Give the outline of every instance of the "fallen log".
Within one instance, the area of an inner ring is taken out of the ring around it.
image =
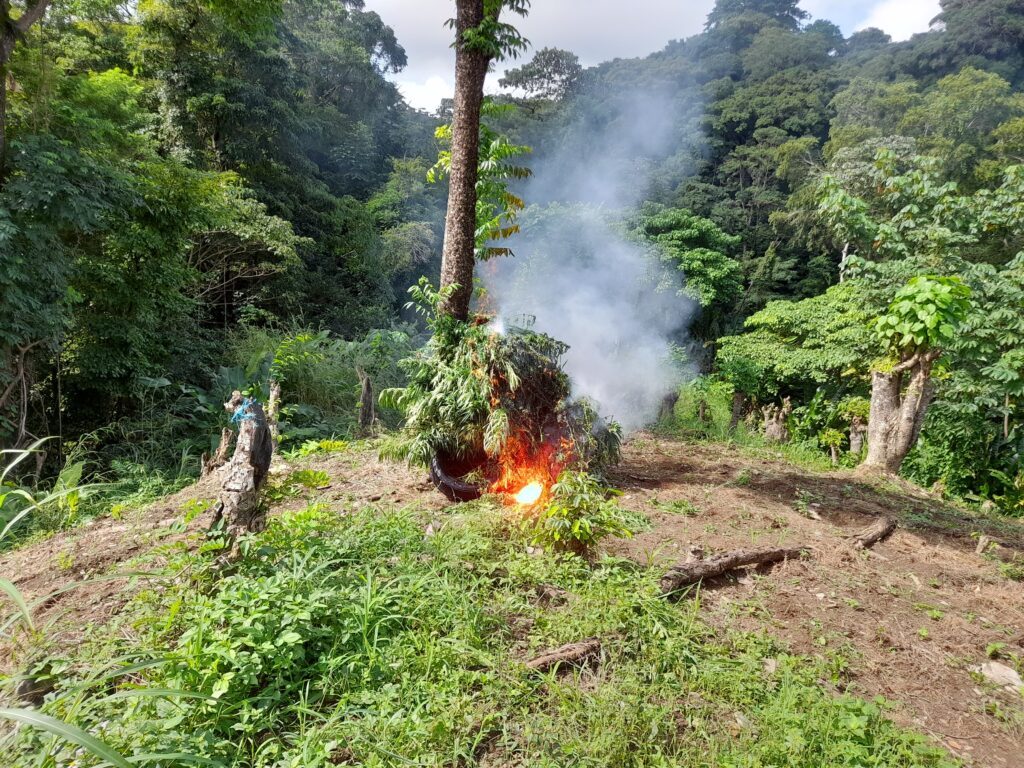
[[[589,638],[580,642],[565,645],[553,650],[544,653],[526,662],[526,667],[531,670],[542,672],[547,672],[564,664],[572,666],[579,666],[583,663],[594,658],[600,653],[602,643],[596,638]]]
[[[768,564],[790,559],[798,559],[809,552],[807,548],[774,548],[755,550],[737,550],[725,553],[703,560],[697,560],[676,565],[669,569],[660,582],[661,589],[664,596],[709,578],[720,576],[734,569],[752,565]]]
[[[897,528],[897,523],[893,520],[888,518],[880,517],[877,521],[854,536],[849,538],[854,549],[868,549],[878,542],[890,535]]]

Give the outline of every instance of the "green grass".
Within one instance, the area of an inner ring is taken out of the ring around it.
[[[72,659],[51,660],[62,682],[42,711],[91,733],[139,766],[188,766],[185,754],[240,768],[325,768],[332,765],[391,766],[468,766],[480,764],[530,766],[808,766],[947,766],[956,764],[917,736],[898,729],[885,718],[883,702],[866,702],[823,689],[822,681],[840,682],[835,661],[795,657],[762,635],[715,632],[701,622],[699,600],[667,601],[658,596],[657,572],[608,557],[590,566],[576,556],[527,553],[526,543],[497,509],[484,502],[461,506],[432,536],[424,533],[431,516],[413,509],[367,509],[342,516],[322,504],[274,518],[268,530],[246,542],[245,555],[232,572],[218,577],[210,545],[190,554],[181,544],[157,553],[154,563],[168,563],[165,580],[135,596],[116,626],[97,629]],[[0,762],[10,767],[97,764],[44,731],[24,728],[0,742]],[[559,675],[530,673],[522,663],[539,650],[593,636],[604,646],[598,666]],[[548,600],[551,586],[565,591],[564,599]]]
[[[751,428],[745,421],[741,421],[734,430],[730,430],[731,414],[731,390],[720,384],[712,384],[705,391],[696,386],[682,386],[673,418],[655,427],[656,432],[687,441],[732,445],[741,449],[744,453],[757,458],[782,458],[799,467],[814,471],[829,471],[834,469],[826,449],[818,445],[816,440],[791,442],[782,444],[766,442],[759,428]],[[705,404],[705,420],[699,418],[699,404],[702,399]]]

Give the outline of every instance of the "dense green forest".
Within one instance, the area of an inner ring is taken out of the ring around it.
[[[407,59],[387,21],[352,1],[218,2],[56,2],[3,4],[3,149],[0,155],[0,440],[19,448],[51,435],[44,475],[74,459],[112,483],[189,477],[225,419],[219,405],[234,388],[264,387],[275,376],[284,386],[283,434],[291,441],[351,434],[356,427],[361,376],[382,388],[404,381],[397,362],[423,343],[425,327],[404,308],[407,288],[421,276],[438,279],[446,195],[444,173],[428,173],[443,152],[450,103],[433,116],[411,109],[388,79]],[[897,44],[873,28],[849,36],[786,0],[719,0],[702,33],[644,57],[583,68],[571,52],[545,48],[513,66],[486,117],[484,164],[533,148],[516,162],[544,172],[496,179],[485,234],[502,234],[506,184],[525,202],[524,228],[565,204],[608,205],[628,235],[686,276],[679,314],[693,301],[701,308],[678,336],[701,398],[723,398],[754,429],[762,408],[789,397],[788,439],[855,465],[873,372],[891,351],[903,361],[944,353],[907,373],[924,377],[932,402],[916,429],[902,473],[954,496],[990,499],[1019,514],[1022,490],[1019,403],[1024,390],[1024,276],[1019,162],[1024,158],[1024,7],[1012,0],[946,1],[932,31]],[[953,278],[970,289],[964,311],[936,322],[933,336],[887,338],[874,328],[910,277]],[[609,178],[609,187],[583,193],[571,174],[587,165]],[[397,425],[398,414],[383,408],[383,423]]]

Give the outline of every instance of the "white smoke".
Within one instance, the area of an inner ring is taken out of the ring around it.
[[[590,397],[599,405],[602,413],[616,420],[629,432],[649,424],[657,415],[662,398],[679,384],[683,373],[673,358],[673,342],[687,326],[693,313],[693,303],[678,296],[676,290],[664,288],[664,280],[647,252],[624,239],[606,220],[607,212],[596,208],[556,208],[556,222],[573,241],[571,245],[555,235],[544,243],[524,239],[515,259],[502,262],[495,268],[483,270],[505,325],[529,325],[570,345],[565,368],[573,380],[574,394]]]
[[[534,327],[570,345],[565,368],[573,380],[574,394],[593,398],[603,414],[617,420],[628,433],[653,422],[665,395],[675,390],[686,374],[679,364],[675,348],[687,345],[686,331],[698,307],[678,293],[684,277],[678,271],[665,269],[654,252],[629,238],[620,223],[621,211],[643,200],[651,181],[651,171],[681,146],[680,123],[670,102],[658,94],[627,93],[605,111],[580,109],[583,115],[565,131],[558,152],[531,162],[535,176],[523,191],[526,201],[552,203],[530,209],[521,220],[523,233],[512,244],[516,257],[486,264],[480,273],[505,325],[521,325],[535,319]],[[612,113],[617,118],[594,126],[585,116]]]

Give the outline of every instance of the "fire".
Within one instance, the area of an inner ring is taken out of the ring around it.
[[[531,505],[540,500],[544,490],[544,486],[539,482],[534,481],[523,487],[514,497],[517,504],[524,505]]]

